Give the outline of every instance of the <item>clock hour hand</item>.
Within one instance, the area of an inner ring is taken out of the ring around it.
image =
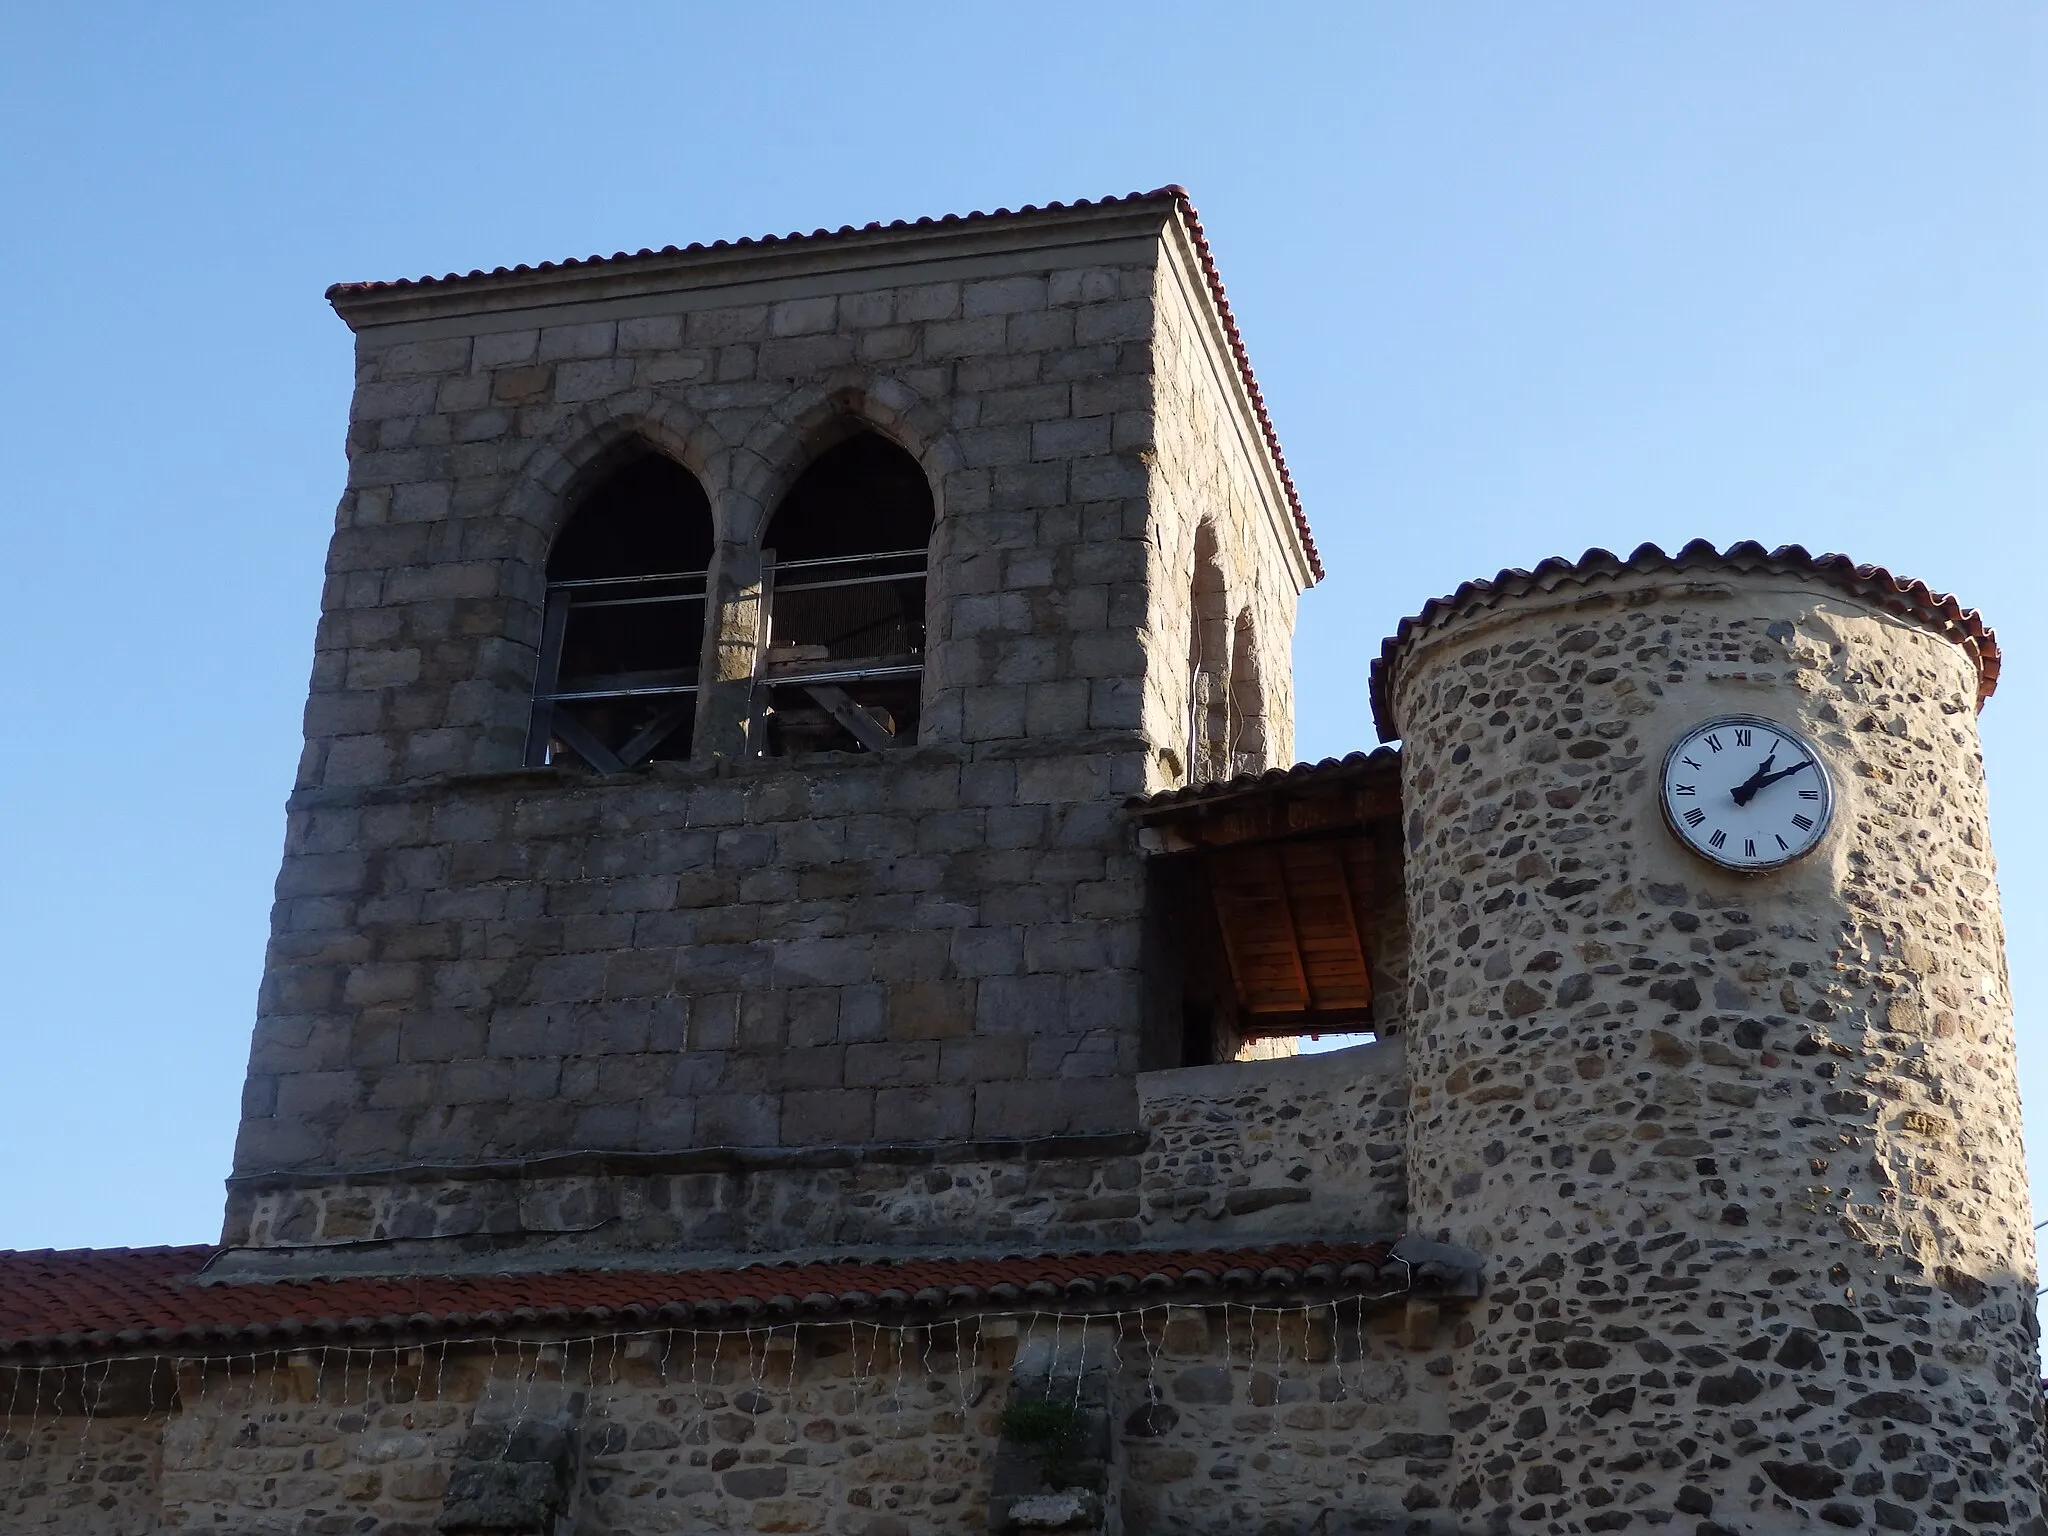
[[[1775,748],[1745,782],[1733,788],[1731,792],[1735,805],[1745,805],[1763,785],[1771,781],[1773,776],[1770,772],[1775,756]]]

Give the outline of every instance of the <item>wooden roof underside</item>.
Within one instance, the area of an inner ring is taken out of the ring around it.
[[[1209,884],[1241,1009],[1252,1032],[1290,1032],[1315,1026],[1357,1022],[1369,1017],[1373,992],[1368,937],[1371,920],[1369,898],[1374,886],[1371,846],[1364,837],[1349,837],[1239,845],[1205,854]]]
[[[1372,956],[1376,914],[1399,880],[1400,794],[1398,755],[1386,751],[1158,795],[1128,807],[1156,853],[1184,855],[1198,863],[1219,925],[1245,1033],[1296,1033],[1368,1021],[1373,994]]]

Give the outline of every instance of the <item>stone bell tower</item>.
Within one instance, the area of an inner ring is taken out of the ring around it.
[[[1178,188],[1119,199],[331,290],[358,348],[349,448],[229,1201],[222,1269],[590,1261],[599,1256],[1129,1238],[1140,1068],[1178,1065],[1180,1021],[1148,1022],[1143,973],[1144,873],[1121,807],[1129,796],[1289,760],[1294,602],[1321,572],[1198,221]]]
[[[2034,1275],[2008,989],[1975,712],[1996,681],[1997,648],[1975,614],[1884,572],[1797,550],[1693,545],[1669,558],[1649,545],[1624,562],[1601,552],[1466,586],[1401,626],[1375,673],[1382,734],[1402,737],[1412,949],[1410,1182],[1414,1230],[1482,1251],[1493,1275],[1450,1383],[1457,1459],[1447,1478],[1452,1509],[1492,1531],[1619,1531],[1648,1509],[1700,1532],[1782,1531],[1802,1516],[1857,1530],[2039,1530]],[[1731,712],[1763,715],[1804,733],[1827,761],[1839,799],[1830,834],[1807,858],[1769,874],[1732,874],[1686,852],[1666,829],[1655,796],[1664,750],[1699,719]]]

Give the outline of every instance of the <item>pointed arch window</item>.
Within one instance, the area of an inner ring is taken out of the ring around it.
[[[763,540],[764,641],[758,656],[753,749],[769,755],[832,750],[879,750],[917,740],[926,637],[925,605],[929,547],[935,521],[934,501],[923,470],[906,451],[877,434],[862,432],[825,451],[811,464],[777,508]]]
[[[706,580],[714,538],[709,502],[701,485],[688,470],[650,449],[616,468],[578,504],[550,551],[540,655],[526,761],[537,767],[573,754],[601,771],[616,772],[648,760],[689,756],[706,624]]]

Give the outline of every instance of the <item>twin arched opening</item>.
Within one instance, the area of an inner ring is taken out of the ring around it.
[[[749,750],[766,755],[825,750],[875,750],[916,740],[924,656],[928,551],[936,515],[929,485],[915,458],[877,433],[862,431],[818,455],[777,506],[761,542],[760,621],[748,731]],[[720,626],[709,576],[717,539],[709,498],[690,470],[644,446],[577,500],[549,555],[542,639],[526,761],[538,767],[571,753],[602,771],[617,772],[646,761],[691,756],[706,647]]]

